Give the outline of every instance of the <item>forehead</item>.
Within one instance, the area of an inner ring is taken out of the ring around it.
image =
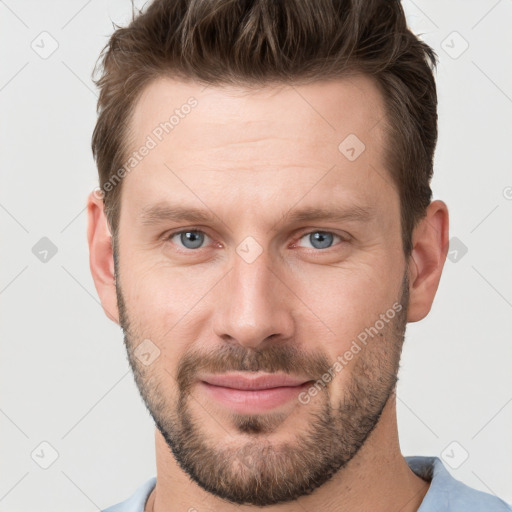
[[[143,209],[148,201],[159,202],[185,188],[176,186],[176,182],[187,175],[197,193],[200,188],[216,193],[223,189],[226,202],[252,199],[255,208],[259,201],[278,196],[292,203],[307,191],[310,196],[320,199],[328,191],[331,196],[364,199],[370,203],[382,202],[382,192],[393,194],[393,186],[383,166],[385,143],[384,131],[384,105],[380,91],[371,78],[363,75],[355,75],[348,78],[316,82],[305,85],[276,84],[263,87],[204,86],[195,82],[176,81],[168,78],[159,78],[146,87],[135,106],[130,123],[130,154],[145,146],[152,146],[137,163],[135,172],[127,173],[123,196],[127,195]],[[236,197],[229,197],[229,190],[236,190]]]
[[[368,76],[360,74],[341,79],[315,82],[305,85],[287,85],[279,83],[263,87],[205,86],[192,81],[185,82],[163,77],[156,79],[146,86],[135,106],[129,128],[135,145],[142,143],[147,135],[157,131],[159,126],[170,121],[172,133],[164,131],[161,138],[172,139],[189,149],[204,150],[206,141],[219,145],[248,141],[252,138],[282,138],[289,134],[291,139],[302,145],[307,140],[310,146],[322,143],[336,146],[350,133],[356,134],[370,149],[376,149],[382,138],[380,122],[384,119],[383,99],[374,81]],[[191,101],[197,105],[190,107]]]

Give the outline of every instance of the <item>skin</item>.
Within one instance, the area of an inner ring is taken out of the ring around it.
[[[123,180],[116,266],[102,200],[91,193],[88,200],[90,263],[94,282],[106,314],[123,327],[129,358],[141,394],[156,423],[157,484],[146,505],[146,510],[250,511],[263,507],[269,511],[325,510],[336,511],[416,511],[430,486],[410,470],[400,451],[397,428],[395,386],[406,323],[422,320],[430,310],[439,283],[448,248],[448,211],[445,202],[434,200],[413,233],[413,252],[406,262],[401,245],[399,195],[382,163],[386,139],[383,129],[384,110],[382,96],[369,77],[361,76],[294,86],[279,85],[256,89],[205,86],[160,78],[148,86],[136,105],[131,123],[133,150],[141,146],[154,128],[193,95],[199,103]],[[207,396],[197,382],[202,371],[259,370],[274,371],[315,379],[351,347],[352,341],[398,302],[403,308],[306,406],[295,399],[264,414],[238,414]],[[290,223],[288,214],[304,207],[373,207],[374,215],[365,221],[320,219]],[[142,214],[149,207],[165,202],[212,212],[212,220],[196,223],[166,219],[144,224]],[[357,159],[350,162],[337,147],[350,134],[355,134],[367,146]],[[134,349],[147,338],[161,353],[148,367],[135,357]],[[170,237],[171,232],[194,229],[207,234],[199,249],[187,249],[180,235]],[[253,237],[262,253],[249,263],[236,249],[248,237]],[[309,235],[319,231],[333,234],[329,248],[317,248]]]

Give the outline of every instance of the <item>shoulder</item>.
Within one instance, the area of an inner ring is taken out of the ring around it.
[[[144,512],[144,508],[146,501],[156,484],[156,477],[152,477],[137,488],[133,494],[127,499],[100,511],[102,512]]]
[[[415,456],[405,458],[409,466],[418,476],[431,481],[430,487],[420,507],[417,512],[429,512],[437,510],[442,510],[452,512],[512,512],[512,506],[495,496],[475,489],[454,478],[448,471],[438,457],[431,457]]]

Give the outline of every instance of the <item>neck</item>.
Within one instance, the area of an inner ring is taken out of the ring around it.
[[[353,459],[326,483],[311,494],[300,498],[293,502],[266,507],[265,512],[290,512],[298,510],[329,510],[333,512],[360,512],[370,510],[412,512],[417,511],[429,487],[428,483],[413,473],[400,451],[396,419],[396,403],[394,393],[388,401],[377,425]],[[189,478],[178,465],[160,432],[156,429],[155,434],[157,470],[157,483],[146,504],[146,512],[183,511],[195,510],[225,512],[255,512],[256,506],[231,504],[205,491]]]

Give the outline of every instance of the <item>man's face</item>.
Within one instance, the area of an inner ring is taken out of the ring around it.
[[[146,143],[149,134],[157,143],[123,181],[116,264],[118,305],[129,356],[139,390],[158,428],[181,467],[205,490],[230,501],[261,506],[294,500],[315,490],[352,459],[374,428],[394,388],[407,316],[408,284],[400,232],[399,197],[383,164],[385,138],[382,131],[384,109],[378,90],[369,79],[361,76],[343,80],[243,91],[161,79],[151,84],[138,102],[132,121],[132,152]],[[286,374],[309,384],[266,392],[247,391],[240,393],[205,384],[204,379],[230,373],[252,377],[265,373]],[[197,101],[167,134],[155,129],[193,96]],[[203,212],[203,218],[177,218],[178,210]]]

